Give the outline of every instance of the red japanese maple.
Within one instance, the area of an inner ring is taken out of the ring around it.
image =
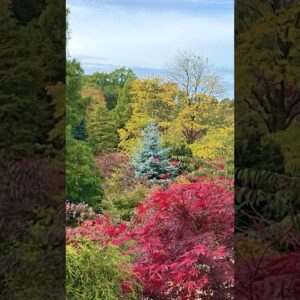
[[[78,228],[67,228],[67,239],[69,243],[76,243],[77,238],[88,238],[103,245],[110,243],[119,245],[129,240],[133,241],[128,248],[127,252],[135,256],[133,268],[138,280],[143,286],[143,292],[146,297],[157,300],[164,299],[190,300],[201,299],[230,299],[233,273],[232,250],[233,246],[233,193],[215,181],[202,178],[191,184],[181,185],[175,184],[168,189],[159,191],[149,198],[136,208],[136,216],[132,222],[112,225],[107,215],[98,216],[94,219],[83,222]]]
[[[76,244],[80,239],[85,238],[100,244],[102,247],[110,243],[117,245],[121,244],[125,241],[129,239],[126,231],[127,227],[127,223],[123,223],[116,225],[112,224],[109,215],[104,214],[102,215],[98,215],[92,220],[87,220],[85,221],[75,228],[67,227],[66,233],[67,243],[70,244]]]
[[[133,237],[137,242],[131,251],[138,256],[133,267],[144,287],[144,294],[154,299],[198,299],[224,299],[228,299],[233,275],[232,251],[233,243],[233,193],[211,180],[199,179],[196,183],[184,185],[174,185],[167,190],[158,192],[148,199],[136,209],[137,215],[133,223],[135,228],[132,232]]]

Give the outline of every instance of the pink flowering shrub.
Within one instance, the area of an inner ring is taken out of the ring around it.
[[[86,204],[81,203],[77,204],[67,202],[66,205],[66,219],[67,225],[78,225],[84,221],[90,219],[96,218],[96,214],[91,207],[90,207]]]

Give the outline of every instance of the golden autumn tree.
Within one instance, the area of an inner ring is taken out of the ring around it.
[[[247,103],[249,108],[256,112],[262,119],[270,133],[286,130],[300,113],[300,99],[299,68],[300,64],[299,60],[300,48],[299,44],[300,40],[300,4],[296,1],[269,1],[260,6],[248,5],[246,9],[252,11],[252,18],[256,16],[250,27],[244,26],[243,31],[237,33],[236,41],[237,49],[237,55],[236,60],[238,68],[236,70],[237,77],[243,79],[237,81],[236,89],[237,93],[240,97],[239,101],[243,101]]]
[[[189,51],[180,51],[167,66],[167,74],[169,79],[176,83],[183,93],[184,98],[184,107],[178,117],[177,127],[181,127],[181,133],[187,144],[192,144],[206,133],[206,128],[202,125],[207,122],[207,126],[210,122],[210,114],[214,113],[211,109],[216,108],[216,102],[215,97],[221,94],[223,90],[221,84],[220,77],[212,65],[208,60]]]
[[[132,116],[126,124],[125,127],[119,130],[120,139],[120,143],[119,145],[124,151],[129,152],[138,145],[138,140],[140,137],[142,130],[152,121],[158,124],[160,132],[164,134],[167,132],[171,123],[174,119],[176,115],[178,102],[180,93],[176,84],[168,82],[164,82],[158,78],[146,79],[133,82],[131,86],[131,90],[130,94],[131,98]]]
[[[194,156],[198,157],[205,160],[212,160],[219,157],[223,157],[224,160],[233,160],[234,136],[234,115],[233,110],[234,108],[233,101],[225,99],[219,102],[217,101],[210,103],[208,102],[206,107],[204,107],[202,116],[200,116],[199,121],[200,126],[203,121],[202,129],[204,127],[207,133],[201,140],[194,143],[190,145]]]
[[[182,108],[173,124],[174,124],[174,130],[181,134],[184,141],[188,144],[192,144],[199,140],[207,133],[209,129],[216,121],[215,119],[219,112],[220,108],[216,99],[203,96],[204,95],[198,96],[202,99],[197,103],[186,105]]]

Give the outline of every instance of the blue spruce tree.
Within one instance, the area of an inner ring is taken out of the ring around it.
[[[149,180],[153,180],[172,179],[176,176],[177,170],[175,167],[169,164],[168,155],[169,149],[161,147],[161,141],[158,132],[158,128],[156,124],[150,123],[143,132],[142,137],[141,145],[141,149],[137,150],[133,158],[133,164],[135,168],[136,176],[144,176],[146,175]]]

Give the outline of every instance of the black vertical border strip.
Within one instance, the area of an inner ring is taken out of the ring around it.
[[[0,5],[0,299],[33,299],[65,299],[65,133],[65,74],[66,52],[66,8],[64,0],[1,0]]]
[[[300,111],[300,0],[273,0],[267,1],[251,0],[236,0],[235,5],[235,299],[243,300],[250,299],[300,299],[300,150]]]

